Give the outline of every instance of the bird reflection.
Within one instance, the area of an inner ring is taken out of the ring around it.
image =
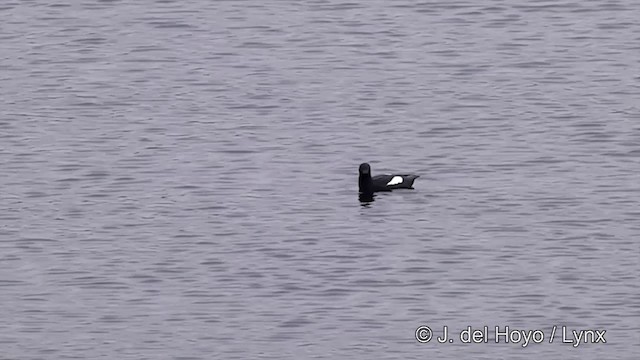
[[[366,207],[370,206],[371,204],[374,200],[374,194],[370,194],[360,193],[359,196],[359,200],[361,204],[361,206]]]

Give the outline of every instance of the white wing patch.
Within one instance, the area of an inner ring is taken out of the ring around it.
[[[403,178],[400,176],[395,176],[385,185],[389,186],[399,184],[403,182]]]

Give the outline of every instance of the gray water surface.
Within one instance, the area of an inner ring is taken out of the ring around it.
[[[632,0],[553,1],[254,1],[72,1],[30,0],[0,4],[0,358],[5,359],[551,359],[639,359],[640,344],[640,2]],[[552,327],[606,330],[606,344],[564,345],[559,333],[552,344],[479,343],[418,343],[413,332],[423,324],[439,331],[446,325],[455,336],[469,325],[543,331],[548,337]],[[414,189],[378,195],[372,203],[360,204],[357,193],[357,166],[370,161],[374,175],[393,171],[420,173]]]

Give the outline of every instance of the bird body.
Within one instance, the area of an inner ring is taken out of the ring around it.
[[[359,172],[359,193],[370,195],[375,192],[388,191],[401,188],[413,189],[413,184],[415,180],[420,175],[406,174],[378,175],[372,177],[369,163],[364,163],[360,165]]]

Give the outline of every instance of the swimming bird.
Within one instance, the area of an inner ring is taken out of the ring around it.
[[[419,175],[408,174],[396,175],[377,175],[372,177],[370,165],[367,163],[362,163],[359,168],[359,193],[367,195],[371,195],[375,192],[386,191],[402,188],[413,189],[412,184]]]

